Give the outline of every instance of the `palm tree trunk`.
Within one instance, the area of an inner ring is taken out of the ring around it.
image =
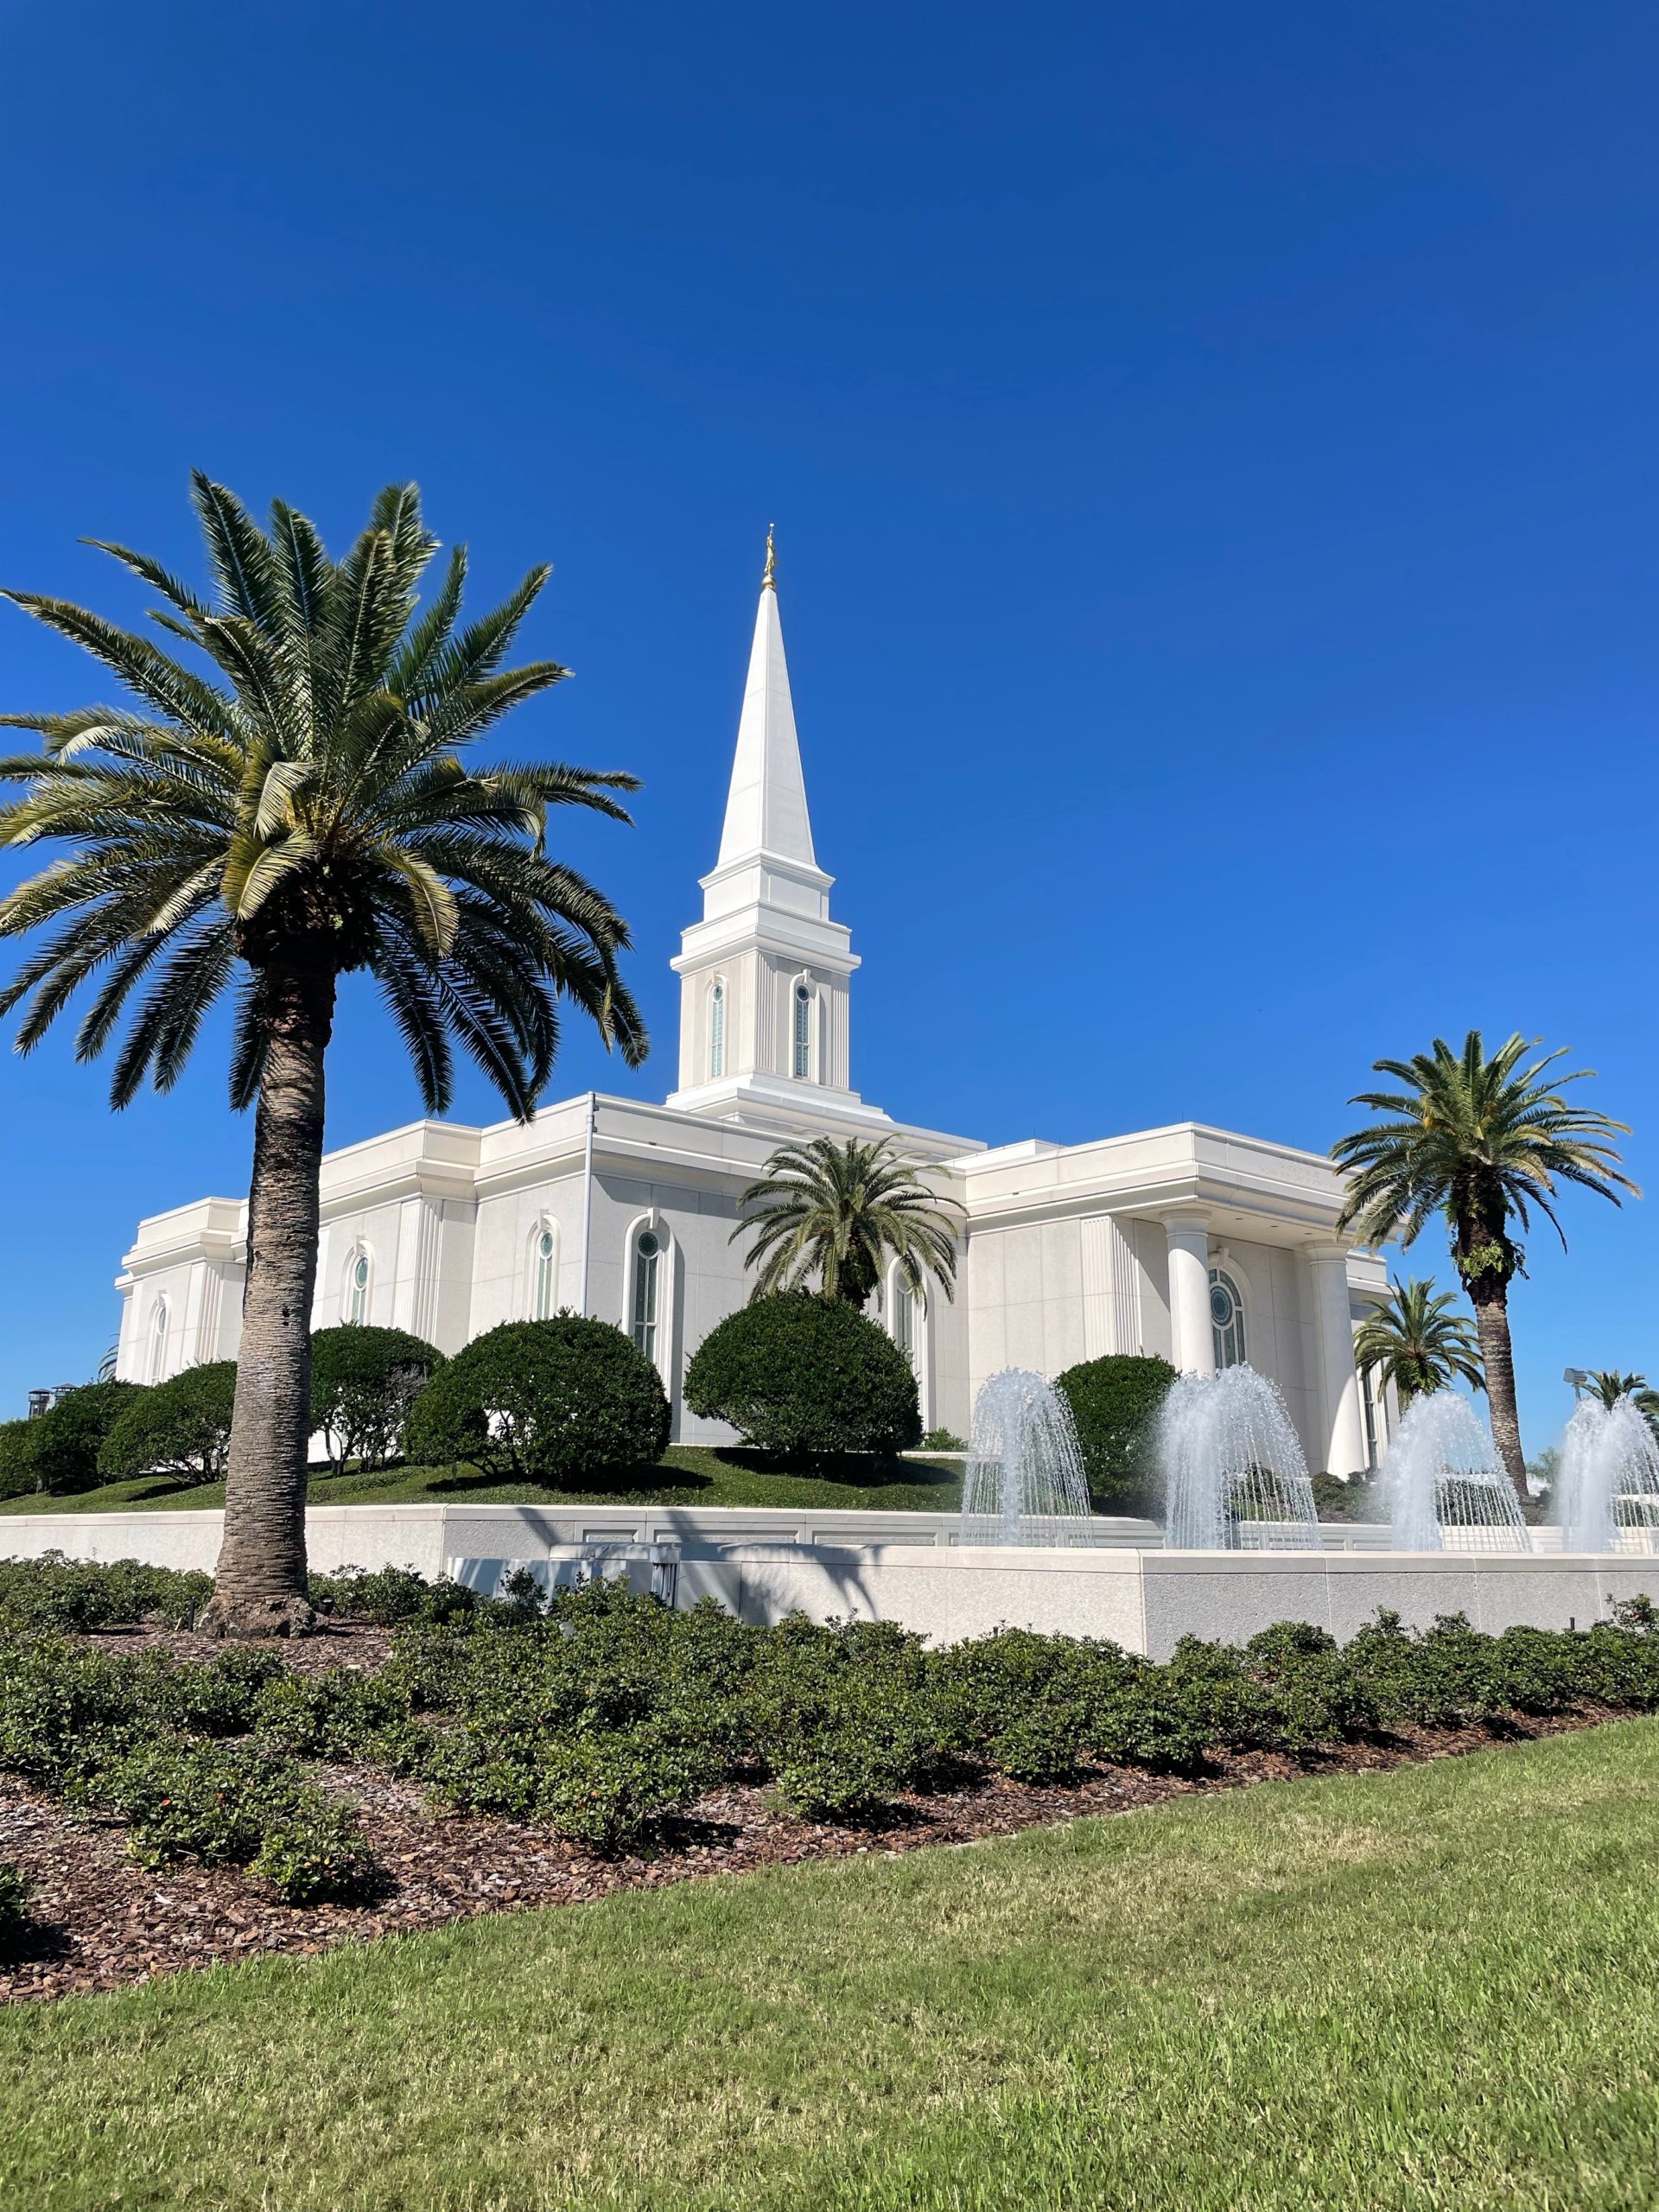
[[[1503,1465],[1524,1506],[1529,1499],[1525,1464],[1518,1422],[1505,1286],[1498,1283],[1483,1289],[1483,1294],[1474,1298],[1478,1332],[1494,1441]]]
[[[327,969],[269,968],[261,979],[268,1049],[256,1116],[245,1296],[233,1418],[228,1449],[225,1523],[214,1596],[201,1624],[210,1633],[235,1637],[302,1633],[313,1624],[307,1593],[305,1511],[310,1412],[310,1322],[319,1243],[319,1184],[324,1128],[324,1065],[335,999],[335,977]]]

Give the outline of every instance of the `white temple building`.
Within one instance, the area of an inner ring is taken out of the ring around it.
[[[1180,1370],[1206,1371],[1246,1358],[1282,1390],[1313,1469],[1346,1474],[1376,1463],[1387,1409],[1356,1376],[1353,1328],[1387,1287],[1382,1261],[1338,1237],[1341,1185],[1325,1156],[1190,1122],[1066,1146],[1034,1139],[996,1147],[895,1121],[853,1089],[850,1042],[855,955],[814,849],[771,558],[760,597],[718,856],[673,967],[681,977],[678,1088],[659,1106],[594,1092],[482,1128],[425,1120],[328,1154],[322,1167],[322,1237],[314,1325],[357,1319],[408,1329],[449,1352],[495,1324],[571,1309],[616,1321],[658,1365],[681,1441],[722,1441],[729,1432],[688,1414],[681,1400],[685,1363],[708,1331],[749,1295],[741,1241],[731,1243],[740,1194],[779,1142],[810,1135],[894,1134],[963,1209],[958,1294],[919,1306],[891,1280],[879,1298],[879,1319],[912,1357],[926,1425],[967,1433],[975,1392],[988,1375],[1013,1364],[1050,1375],[1101,1353],[1162,1353]],[[118,1283],[123,1304],[117,1373],[143,1382],[237,1352],[246,1203],[211,1196],[142,1222]]]

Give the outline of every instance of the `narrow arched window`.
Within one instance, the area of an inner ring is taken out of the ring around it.
[[[657,1352],[661,1243],[656,1233],[647,1230],[639,1233],[635,1244],[632,1314],[632,1337],[637,1348],[654,1363]]]
[[[168,1314],[167,1301],[164,1298],[158,1300],[152,1310],[149,1326],[150,1331],[146,1368],[148,1382],[153,1385],[164,1378]]]
[[[793,1075],[798,1079],[810,1079],[811,1070],[810,1039],[812,995],[808,985],[802,982],[795,987],[793,1024]]]
[[[364,1323],[367,1319],[371,1272],[370,1260],[366,1252],[360,1250],[354,1255],[348,1269],[346,1307],[346,1319],[353,1323]]]
[[[912,1291],[901,1279],[894,1278],[891,1304],[891,1333],[893,1341],[914,1366],[916,1353],[915,1300]]]
[[[709,1074],[711,1078],[723,1077],[725,1058],[725,988],[722,981],[715,981],[710,993]]]
[[[1234,1279],[1222,1268],[1211,1268],[1209,1275],[1211,1311],[1215,1363],[1217,1370],[1243,1363],[1247,1357],[1243,1299]]]
[[[551,1226],[543,1225],[535,1238],[533,1248],[531,1307],[533,1319],[543,1320],[553,1317],[556,1288],[555,1275],[556,1238]]]

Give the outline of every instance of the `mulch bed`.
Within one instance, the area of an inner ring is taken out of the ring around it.
[[[1218,1756],[1201,1776],[1176,1777],[1127,1768],[1101,1768],[1069,1787],[1030,1787],[999,1778],[945,1796],[902,1797],[880,1827],[815,1824],[777,1812],[762,1789],[734,1788],[710,1796],[665,1826],[655,1856],[596,1859],[540,1827],[497,1818],[447,1814],[425,1805],[420,1788],[368,1769],[318,1768],[317,1779],[359,1800],[366,1833],[386,1872],[382,1892],[361,1904],[293,1907],[277,1901],[238,1870],[186,1864],[151,1872],[131,1862],[123,1825],[79,1818],[11,1778],[0,1779],[0,1856],[32,1878],[35,1929],[23,1952],[0,1958],[0,2001],[111,1989],[158,1974],[271,1953],[309,1957],[345,1942],[432,1928],[480,1914],[590,1902],[616,1891],[849,1854],[884,1855],[1009,1834],[1031,1827],[1137,1809],[1180,1796],[1300,1776],[1376,1770],[1580,1728],[1624,1716],[1591,1708],[1573,1714],[1445,1730],[1408,1729],[1305,1759],[1259,1752]],[[288,1663],[307,1669],[342,1663],[378,1666],[387,1649],[387,1632],[358,1628],[307,1640],[284,1651]],[[146,1630],[99,1637],[101,1647],[131,1649],[162,1643],[181,1657],[209,1656],[218,1647],[188,1633]]]

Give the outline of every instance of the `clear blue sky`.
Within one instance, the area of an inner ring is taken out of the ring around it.
[[[1319,1148],[1344,1129],[1370,1061],[1471,1026],[1544,1035],[1601,1070],[1594,1099],[1635,1125],[1634,1172],[1659,1181],[1659,1057],[1652,1010],[1655,787],[1659,17],[1640,4],[1066,5],[610,5],[107,4],[2,10],[0,579],[136,614],[140,603],[79,536],[118,537],[195,572],[186,471],[200,464],[259,505],[279,493],[343,541],[385,480],[416,476],[440,535],[470,542],[480,590],[557,563],[528,642],[571,664],[576,679],[524,714],[514,742],[644,776],[636,830],[580,825],[569,842],[634,924],[633,978],[659,1045],[634,1078],[573,1031],[558,1090],[673,1085],[672,952],[714,854],[766,521],[778,519],[786,627],[819,849],[859,950],[854,1079],[898,1116],[990,1137],[1074,1140],[1190,1116]],[[0,1072],[5,1172],[0,1414],[30,1385],[82,1376],[114,1336],[118,1257],[140,1214],[245,1183],[250,1129],[225,1108],[222,1032],[181,1090],[114,1117],[63,1039]],[[1514,1311],[1529,1449],[1560,1421],[1564,1363],[1659,1369],[1659,1198],[1625,1210],[1568,1198],[1569,1258],[1537,1236]],[[418,1110],[386,1025],[353,995],[331,1062],[331,1137],[349,1141]],[[0,607],[0,692],[7,707],[79,703],[108,690],[73,652]],[[494,1117],[477,1081],[457,1111]]]

